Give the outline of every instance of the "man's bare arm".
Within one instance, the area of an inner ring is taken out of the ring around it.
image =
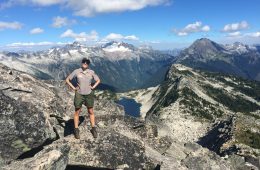
[[[77,90],[72,84],[70,81],[69,77],[66,78],[66,82],[73,90]]]
[[[99,78],[95,83],[91,88],[91,89],[95,89],[101,81]]]

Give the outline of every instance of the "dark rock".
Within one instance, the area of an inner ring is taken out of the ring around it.
[[[32,149],[33,148],[40,146],[47,140],[53,140],[57,137],[51,126],[45,125],[48,123],[44,114],[44,113],[31,104],[15,100],[7,96],[0,91],[0,106],[1,110],[0,115],[1,124],[0,122],[1,129],[0,133],[1,133],[0,143],[1,153],[1,157],[7,162],[18,157],[23,153]]]
[[[192,142],[187,142],[189,143],[185,143],[184,146],[190,150],[194,151],[192,152],[199,150],[197,149],[201,149],[201,146],[199,144]]]
[[[0,80],[0,132],[1,136],[0,143],[0,156],[5,164],[17,158],[21,158],[30,157],[42,149],[45,144],[49,144],[60,137],[59,136],[57,129],[56,119],[49,116],[56,114],[61,117],[65,117],[65,112],[60,103],[61,99],[55,95],[55,92],[53,91],[44,83],[27,74],[13,70],[11,75],[10,73],[11,69],[0,64],[0,71],[1,75]]]
[[[68,144],[67,143],[63,143],[63,144],[56,145],[54,144],[46,147],[41,151],[34,156],[34,157],[12,162],[12,163],[3,167],[3,170],[13,170],[17,169],[22,170],[29,170],[27,169],[37,170],[41,169],[42,170],[63,170],[66,168],[68,161],[68,155],[70,148]]]
[[[223,154],[224,152],[225,151],[221,151],[221,146],[222,148],[223,144],[232,139],[232,132],[234,124],[233,126],[234,121],[232,117],[231,117],[226,120],[222,121],[221,121],[213,126],[213,128],[203,137],[199,139],[198,144],[199,144],[204,147],[206,147],[212,151],[213,151],[219,154]]]
[[[99,137],[95,140],[91,139],[93,138],[88,133],[89,137],[85,136],[78,141],[70,138],[68,138],[71,148],[69,155],[69,165],[83,165],[87,167],[97,167],[110,168],[114,169],[123,166],[129,167],[126,169],[142,169],[153,163],[151,161],[149,164],[149,159],[145,156],[145,152],[144,143],[138,140],[134,139],[130,139],[130,138],[119,133],[113,130],[104,131],[99,131]]]

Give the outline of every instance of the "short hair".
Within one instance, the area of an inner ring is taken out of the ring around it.
[[[83,58],[82,61],[82,63],[87,63],[89,65],[90,64],[90,60],[86,58]]]

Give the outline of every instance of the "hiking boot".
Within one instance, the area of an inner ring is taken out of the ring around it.
[[[76,139],[79,139],[80,138],[79,133],[79,128],[74,128],[74,135]]]
[[[92,127],[92,129],[90,131],[95,139],[96,137],[97,139],[97,134],[96,127]]]

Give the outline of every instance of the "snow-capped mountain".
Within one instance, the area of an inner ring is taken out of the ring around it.
[[[98,46],[91,47],[77,42],[60,47],[54,47],[44,51],[30,52],[20,52],[16,53],[10,52],[4,52],[0,53],[0,62],[8,66],[34,75],[42,79],[54,79],[58,80],[63,79],[74,69],[80,67],[80,62],[83,57],[88,57],[91,61],[91,68],[97,72],[103,81],[101,82],[112,88],[120,91],[124,91],[153,86],[157,85],[164,80],[166,72],[172,63],[180,63],[191,67],[241,76],[245,78],[260,80],[260,51],[258,46],[249,46],[241,43],[237,43],[226,45],[218,44],[208,39],[203,38],[195,41],[191,46],[181,51],[177,50],[169,51],[158,51],[148,47],[136,47],[127,43],[114,41]]]
[[[174,56],[168,54],[164,54],[159,51],[151,49],[142,49],[126,43],[113,41],[101,46],[90,47],[76,42],[68,44],[63,47],[54,47],[44,51],[13,53],[6,52],[0,53],[0,62],[12,68],[32,74],[41,79],[50,79],[50,78],[58,80],[63,79],[68,76],[69,73],[80,66],[81,59],[84,57],[91,59],[91,63],[90,67],[100,76],[103,83],[121,91],[143,87],[148,87],[160,83],[164,78],[165,73],[172,62]]]
[[[112,42],[107,43],[104,45],[102,45],[102,49],[107,52],[123,52],[130,51],[128,52],[133,51],[138,49],[133,46],[133,45],[122,42],[110,41]]]
[[[232,44],[229,44],[225,45],[225,49],[228,51],[230,51],[230,53],[235,53],[240,54],[247,53],[251,51],[256,51],[257,53],[257,48],[254,46],[252,46],[246,45],[240,42],[236,42]]]
[[[220,72],[230,74],[241,76],[245,78],[256,80],[260,80],[260,53],[259,49],[255,46],[248,46],[238,42],[233,44],[227,45],[218,44],[206,38],[201,39],[197,40],[189,47],[184,50],[178,55],[176,59],[176,63],[180,63],[191,67],[196,68],[212,71]]]

